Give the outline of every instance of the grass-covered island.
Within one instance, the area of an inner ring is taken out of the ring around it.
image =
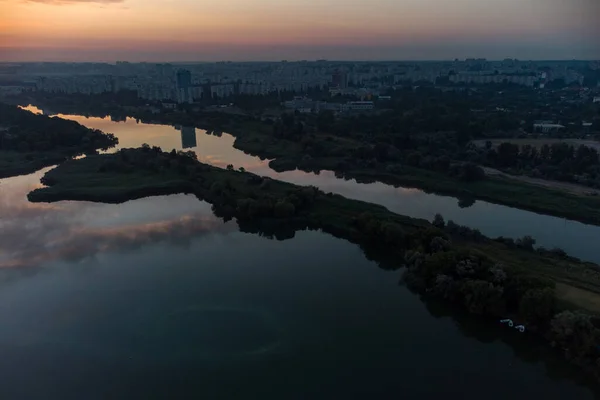
[[[35,114],[11,105],[0,103],[0,178],[31,173],[41,168],[59,163],[66,159],[82,154],[90,154],[99,150],[105,150],[116,145],[118,141],[114,135],[87,128],[75,122],[58,118]]]
[[[478,231],[459,226],[438,216],[432,223],[395,214],[383,207],[323,192],[313,187],[304,187],[265,178],[232,167],[221,169],[198,162],[193,152],[164,152],[158,147],[144,146],[138,149],[125,149],[113,154],[95,155],[66,162],[45,174],[42,182],[48,186],[29,193],[29,200],[36,202],[52,202],[62,200],[81,200],[118,203],[141,197],[164,194],[190,193],[212,204],[215,214],[227,220],[236,218],[241,230],[285,239],[293,236],[295,231],[304,229],[320,230],[360,245],[370,259],[377,261],[383,268],[396,269],[404,267],[404,281],[424,297],[442,299],[481,317],[490,319],[511,318],[518,324],[525,324],[527,335],[534,335],[557,349],[568,359],[600,377],[600,291],[600,271],[599,266],[572,258],[559,250],[533,249],[534,241],[528,237],[517,240],[486,238]]]

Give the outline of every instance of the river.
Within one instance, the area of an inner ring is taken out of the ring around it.
[[[27,203],[25,195],[36,186],[46,169],[33,174],[0,180],[0,398],[4,399],[259,398],[264,399],[405,398],[520,399],[594,399],[594,393],[565,362],[515,331],[452,314],[439,305],[428,304],[399,284],[400,272],[381,270],[354,245],[320,232],[299,232],[292,240],[278,241],[240,232],[234,220],[225,224],[213,215],[209,205],[189,195],[160,196],[114,205],[83,202]],[[487,233],[517,236],[532,232],[510,232],[508,217],[486,217],[488,228],[479,219],[502,211],[532,215],[522,225],[545,217],[480,202],[468,209],[459,209],[454,199],[429,195],[413,189],[397,189],[378,184],[366,185],[336,179],[332,174],[274,173],[264,162],[232,148],[233,138],[225,133],[219,138],[197,130],[181,132],[170,127],[69,116],[88,126],[117,134],[123,147],[135,147],[145,142],[165,149],[188,147],[196,151],[201,161],[223,166],[230,163],[257,173],[381,203],[395,211],[430,219],[437,211],[463,224],[471,221]],[[559,220],[561,232],[594,228]],[[492,225],[502,220],[506,230]]]
[[[537,245],[549,248],[560,247],[570,255],[600,264],[600,252],[597,247],[597,238],[600,238],[600,227],[477,200],[471,207],[461,208],[456,198],[426,193],[420,190],[412,188],[395,187],[381,183],[361,184],[355,181],[336,178],[333,172],[325,171],[318,175],[297,170],[280,173],[275,172],[268,167],[268,161],[248,155],[233,147],[234,137],[225,133],[220,136],[211,135],[200,129],[138,123],[133,119],[129,118],[121,122],[115,122],[108,118],[98,118],[73,115],[59,115],[64,118],[74,120],[88,127],[114,133],[120,140],[119,148],[138,147],[144,143],[159,146],[164,150],[183,149],[192,150],[196,152],[200,161],[222,167],[232,164],[237,168],[242,167],[251,172],[302,185],[313,185],[325,191],[338,193],[346,197],[380,204],[397,213],[431,221],[437,212],[447,220],[478,229],[487,236],[492,237],[504,236],[516,239],[528,235],[536,239]],[[33,112],[42,112],[37,108],[31,105],[27,109]]]

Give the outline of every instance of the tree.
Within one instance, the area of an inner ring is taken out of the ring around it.
[[[516,244],[517,246],[527,250],[533,250],[533,246],[536,244],[536,240],[530,236],[524,236],[523,238],[517,239]]]
[[[386,222],[381,224],[381,233],[382,231],[384,241],[388,244],[401,245],[405,238],[405,233],[401,226],[395,223],[391,222]]]
[[[555,298],[554,291],[550,288],[540,289],[528,290],[520,301],[519,308],[519,315],[528,323],[538,325],[547,324],[555,313]]]
[[[232,164],[228,164],[226,168],[228,171],[232,171],[234,170],[234,166]]]
[[[515,165],[517,161],[519,153],[519,146],[508,142],[504,142],[499,145],[496,150],[497,154],[497,161],[500,167],[510,167]]]
[[[555,344],[568,351],[568,356],[580,359],[588,357],[593,355],[597,355],[596,348],[600,334],[599,330],[594,327],[589,316],[581,313],[565,311],[558,314],[552,319],[550,335]]]
[[[506,306],[503,296],[503,289],[488,282],[481,280],[467,280],[463,285],[461,290],[463,294],[466,307],[472,314],[500,316],[505,312]]]
[[[461,164],[458,168],[458,178],[463,181],[467,182],[471,182],[478,181],[484,179],[486,175],[482,168],[475,164],[470,162]]]
[[[324,110],[320,111],[317,117],[317,126],[320,131],[324,132],[328,132],[332,129],[331,128],[335,122],[335,118],[333,112],[329,110]]]
[[[475,198],[471,197],[460,197],[458,201],[458,205],[460,209],[468,208],[474,205],[476,202]]]
[[[417,167],[419,164],[421,160],[421,154],[418,152],[411,152],[407,157],[406,161],[409,165]]]
[[[280,200],[275,204],[274,209],[274,213],[276,217],[281,218],[290,217],[294,215],[296,210],[293,204],[285,200]]]
[[[442,229],[445,227],[445,221],[442,215],[438,213],[439,214],[436,214],[432,223],[435,227]]]

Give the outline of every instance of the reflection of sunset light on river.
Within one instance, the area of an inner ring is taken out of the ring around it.
[[[188,195],[146,198],[118,205],[83,202],[32,203],[27,201],[27,193],[41,186],[40,179],[51,167],[29,175],[0,179],[0,268],[19,267],[32,267],[60,259],[76,260],[107,251],[122,251],[161,241],[178,241],[182,243],[191,238],[217,231],[225,232],[236,228],[228,224],[226,229],[213,214],[208,204]]]
[[[121,147],[138,147],[145,143],[160,147],[164,150],[183,149],[191,133],[195,146],[184,149],[195,151],[199,160],[223,168],[230,164],[237,169],[241,167],[250,172],[300,185],[313,185],[326,192],[332,192],[353,199],[379,204],[394,212],[412,217],[432,220],[436,213],[440,213],[446,219],[481,230],[485,234],[492,237],[502,236],[515,238],[527,235],[535,237],[539,245],[549,248],[559,247],[576,256],[592,261],[599,261],[594,239],[600,235],[600,228],[480,201],[467,208],[461,208],[457,198],[426,193],[416,188],[395,187],[380,183],[357,183],[355,179],[347,180],[336,177],[332,171],[323,171],[318,174],[296,170],[278,173],[268,166],[268,161],[251,156],[233,147],[235,138],[227,133],[217,136],[208,134],[202,129],[178,130],[171,126],[139,123],[130,118],[123,122],[114,122],[108,118],[93,118],[65,115],[69,119],[75,120],[89,127],[113,133],[119,138]],[[115,224],[117,218],[132,219],[130,215],[119,215],[119,208],[103,209],[103,213],[114,213],[105,223]],[[143,220],[141,213],[153,201],[149,200],[138,211],[133,206],[126,211],[139,220]],[[165,208],[155,213],[159,215],[173,208],[166,201]],[[82,213],[92,214],[95,209],[90,206],[82,209]],[[37,184],[42,174],[38,173],[30,182]],[[174,211],[169,214],[172,219],[183,215]],[[87,219],[97,224],[102,222],[87,215]],[[22,189],[21,200],[25,199],[27,189]],[[32,111],[40,111],[34,107],[26,107]]]

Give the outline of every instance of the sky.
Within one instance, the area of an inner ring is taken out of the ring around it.
[[[600,59],[600,0],[215,0],[0,0],[0,61],[207,61],[229,60],[234,61],[325,59],[336,60],[442,60],[467,57],[537,59]]]

